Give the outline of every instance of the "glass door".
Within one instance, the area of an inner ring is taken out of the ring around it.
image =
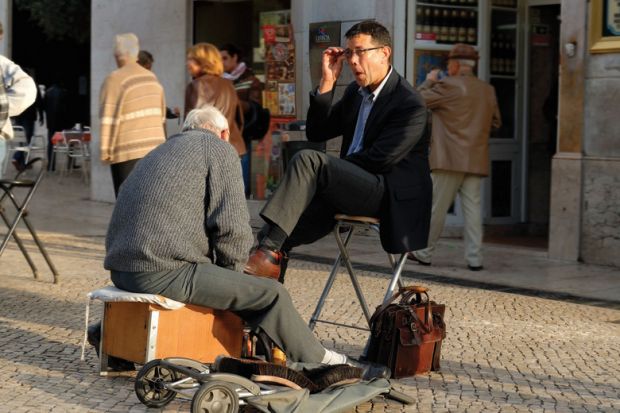
[[[435,0],[415,1],[408,1],[407,48],[406,76],[416,86],[420,85],[425,79],[428,72],[436,68],[441,69],[440,77],[447,76],[447,60],[448,54],[453,45],[457,43],[463,43],[470,44],[476,48],[484,61],[480,43],[481,9],[484,5],[479,4],[479,0]],[[461,226],[464,221],[458,200],[450,209],[446,218],[446,225],[451,226]],[[481,75],[480,67],[476,72]]]
[[[520,26],[520,13],[517,0],[492,0],[490,10],[488,10],[489,24],[488,28],[489,58],[486,63],[489,76],[487,80],[495,89],[502,120],[502,127],[491,134],[489,153],[490,153],[490,174],[484,185],[484,197],[485,207],[483,211],[484,222],[492,224],[507,224],[519,222],[521,213],[522,185],[522,149],[521,116],[518,110],[522,98],[521,88],[520,41],[522,30]]]

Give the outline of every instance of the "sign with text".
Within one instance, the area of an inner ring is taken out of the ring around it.
[[[331,21],[329,22],[310,23],[309,28],[310,32],[309,41],[309,58],[311,79],[313,88],[318,86],[321,76],[321,70],[322,54],[324,50],[331,46],[340,46],[341,28],[341,21]]]

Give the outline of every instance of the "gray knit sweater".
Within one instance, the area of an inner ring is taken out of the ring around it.
[[[139,162],[122,185],[107,232],[104,267],[108,270],[135,272],[162,271],[176,269],[187,263],[212,262],[221,267],[241,270],[246,261],[253,240],[244,193],[239,159],[233,147],[207,130],[197,130],[177,134],[153,150]]]

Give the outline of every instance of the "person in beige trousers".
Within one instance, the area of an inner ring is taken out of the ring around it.
[[[478,52],[471,46],[457,43],[450,51],[448,59],[448,77],[438,80],[439,70],[431,70],[419,90],[432,114],[432,133],[430,151],[430,164],[432,172],[433,190],[432,215],[427,248],[410,253],[409,258],[423,265],[430,265],[435,246],[443,228],[447,211],[459,193],[465,221],[464,235],[465,247],[465,259],[470,270],[478,271],[483,269],[481,249],[482,239],[481,204],[480,196],[482,179],[489,174],[488,144],[491,128],[498,128],[502,125],[494,87],[475,77],[474,68],[478,58]]]

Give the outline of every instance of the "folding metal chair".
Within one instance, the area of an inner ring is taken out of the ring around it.
[[[370,319],[371,315],[362,290],[357,278],[354,272],[349,254],[347,248],[356,228],[373,230],[379,233],[379,221],[377,218],[358,216],[351,216],[343,214],[335,214],[336,224],[333,231],[339,250],[339,254],[333,266],[317,305],[311,317],[309,324],[310,329],[313,330],[317,322],[364,330],[369,330],[369,328],[346,324],[339,323],[319,318],[325,301],[332,287],[339,269],[341,262],[344,262],[346,268],[368,325],[370,328]],[[385,302],[391,298],[397,285],[401,288],[403,285],[400,277],[407,258],[407,253],[402,254],[397,262],[393,255],[388,253],[388,257],[392,270],[392,275],[382,302]],[[345,230],[346,234],[342,240],[341,229]]]
[[[38,280],[38,271],[36,266],[32,260],[16,230],[18,224],[20,220],[24,222],[39,249],[53,274],[54,284],[58,283],[59,274],[47,253],[45,248],[42,242],[37,235],[32,225],[29,221],[27,207],[40,183],[45,172],[45,163],[42,158],[35,158],[26,164],[26,169],[18,173],[13,180],[5,179],[0,180],[0,188],[2,192],[0,195],[0,216],[9,229],[4,238],[0,247],[0,257],[6,247],[10,238],[13,237],[32,270],[34,278]],[[9,200],[17,212],[11,223],[6,213],[5,205],[9,204]],[[21,201],[18,198],[15,193],[15,189],[25,189],[28,191]],[[35,175],[33,180],[26,176],[34,171]]]

